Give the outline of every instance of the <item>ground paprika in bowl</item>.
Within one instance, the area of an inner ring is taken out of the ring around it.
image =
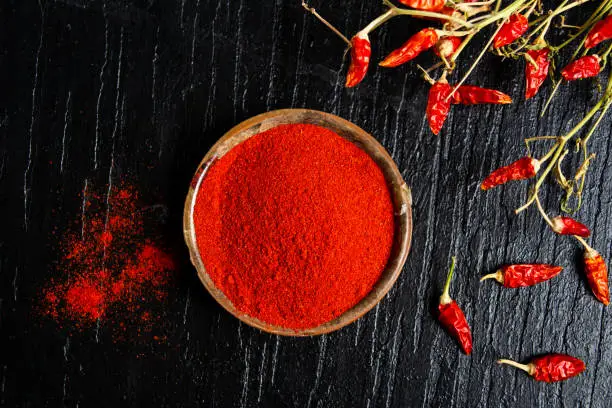
[[[374,138],[355,125],[334,115],[306,109],[288,109],[265,113],[239,124],[223,136],[205,156],[192,180],[185,206],[184,232],[192,261],[204,286],[225,309],[246,323],[271,333],[299,336],[322,334],[336,330],[357,319],[377,304],[389,290],[401,271],[410,247],[411,231],[411,194],[390,156]]]

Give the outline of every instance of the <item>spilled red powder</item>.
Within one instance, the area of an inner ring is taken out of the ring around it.
[[[88,194],[84,213],[76,230],[67,232],[60,242],[62,256],[50,284],[44,289],[42,309],[44,313],[60,322],[79,328],[88,327],[99,320],[111,322],[120,327],[132,324],[149,323],[152,319],[152,313],[146,309],[148,303],[162,301],[167,295],[167,287],[175,267],[173,258],[151,238],[150,217],[140,205],[137,191],[131,186],[113,187],[108,194]]]
[[[395,228],[393,203],[382,171],[365,152],[330,130],[315,125],[300,124],[279,126],[250,138],[233,148],[211,167],[198,192],[194,215],[194,223],[199,251],[206,269],[216,286],[221,289],[239,311],[274,325],[296,329],[316,327],[335,318],[355,305],[370,292],[384,270],[391,252]]]

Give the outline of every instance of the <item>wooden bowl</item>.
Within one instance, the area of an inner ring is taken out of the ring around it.
[[[318,111],[305,109],[284,109],[265,113],[246,120],[229,130],[206,154],[193,177],[185,203],[183,223],[184,237],[190,252],[190,257],[204,286],[220,305],[233,315],[247,324],[273,334],[292,336],[307,336],[324,334],[337,330],[356,320],[375,306],[390,289],[400,274],[410,248],[412,229],[411,206],[411,193],[393,160],[383,147],[371,135],[352,123],[334,115]],[[383,172],[391,193],[395,210],[396,233],[388,264],[371,292],[356,305],[333,320],[313,328],[296,330],[272,325],[238,311],[220,289],[216,287],[207,272],[199,253],[193,219],[193,213],[197,197],[197,192],[211,165],[236,145],[257,134],[279,125],[305,123],[318,125],[332,130],[342,137],[356,145],[364,151],[376,162]]]

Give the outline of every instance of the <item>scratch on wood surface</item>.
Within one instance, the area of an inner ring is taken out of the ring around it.
[[[101,326],[101,320],[99,317],[96,322],[95,333],[95,342],[98,343],[100,342],[100,337],[99,337]]]
[[[280,336],[276,335],[275,349],[273,354],[272,363],[271,384],[274,385],[276,369],[278,364],[278,355],[280,344]]]
[[[186,300],[185,303],[182,320],[184,326],[185,324],[186,326],[188,314],[188,310],[190,305],[190,296],[191,298],[190,291],[191,287],[188,287],[187,290]]]
[[[399,140],[400,118],[402,118],[401,114],[403,109],[406,97],[406,90],[408,81],[409,73],[405,73],[404,80],[402,87],[402,92],[400,102],[397,109],[396,114],[396,119],[393,137],[392,140],[391,156],[397,160],[396,150],[397,146],[397,141]]]
[[[216,97],[217,77],[216,50],[215,29],[220,14],[221,2],[218,2],[216,7],[211,29],[212,33],[212,47],[210,60],[211,76],[209,87],[208,101],[207,103],[204,124],[205,128],[213,121],[215,100]]]
[[[105,203],[106,209],[104,232],[108,231],[111,207],[110,200],[112,194],[113,182],[113,173],[115,162],[115,145],[117,131],[120,125],[120,116],[121,112],[120,103],[122,99],[121,92],[121,75],[123,54],[124,32],[124,28],[121,27],[119,56],[117,65],[116,82],[115,110],[113,131],[111,136],[112,142],[109,170],[107,180],[108,185]],[[106,254],[108,243],[104,241],[102,261],[102,269],[106,269]]]
[[[251,339],[249,338],[246,348],[244,350],[244,368],[243,372],[242,385],[243,385],[242,390],[240,402],[240,406],[243,408],[247,407],[248,395],[249,372],[250,368],[249,362],[250,358],[250,351]]]
[[[366,403],[366,407],[369,408],[371,404],[375,404],[376,400],[376,395],[380,382],[379,370],[381,362],[380,353],[378,353],[378,358],[376,358],[376,362],[374,365],[374,358],[377,341],[376,343],[376,336],[378,319],[379,313],[379,309],[380,303],[376,305],[375,309],[374,326],[372,330],[371,342],[370,357],[370,363],[372,382],[371,395],[367,399]]]
[[[189,347],[190,332],[187,324],[188,316],[188,312],[190,304],[191,295],[190,291],[190,287],[187,287],[187,293],[183,313],[182,320],[184,329],[185,327],[186,334],[185,349],[183,355],[183,359],[187,361],[187,358]]]
[[[85,179],[84,187],[82,191],[83,199],[82,197],[81,214],[81,239],[84,240],[85,238],[85,234],[86,214],[86,210],[88,187],[88,179]]]
[[[98,169],[98,156],[99,142],[101,134],[101,115],[100,111],[101,107],[102,97],[105,85],[104,79],[106,68],[108,64],[109,58],[109,27],[108,20],[105,19],[105,44],[104,61],[99,73],[100,86],[99,88],[96,109],[95,140],[94,138],[94,169]]]
[[[359,338],[360,329],[361,325],[361,320],[363,319],[358,319],[356,322],[355,327],[355,331],[354,346],[357,346]]]
[[[370,362],[370,368],[374,367],[373,366],[374,357],[376,345],[376,338],[377,328],[379,313],[380,303],[377,303],[374,309],[375,310],[373,322],[373,326],[371,336]]]
[[[264,341],[261,360],[259,371],[259,380],[258,395],[257,402],[260,403],[261,401],[262,392],[264,379],[264,370],[266,359],[267,341]]]
[[[190,332],[188,329],[186,332],[185,340],[184,345],[185,343],[185,348],[183,354],[183,360],[186,361],[188,360],[189,347],[190,343]]]
[[[281,4],[278,0],[274,2],[274,8],[272,32],[272,41],[269,65],[270,65],[270,69],[268,85],[268,91],[266,101],[266,108],[269,112],[274,101],[273,102],[276,74],[276,68],[275,63],[278,43],[277,45],[278,38],[281,36],[277,33],[281,30],[281,20],[279,16],[280,12]]]
[[[19,268],[18,266],[15,270],[15,272],[12,284],[13,288],[13,299],[16,303],[17,300],[18,294],[18,287],[17,283],[19,274]]]
[[[151,89],[152,111],[152,123],[155,127],[157,120],[157,100],[156,96],[157,76],[157,67],[159,59],[159,40],[160,26],[158,26],[156,32],[154,42],[155,43],[153,52],[152,67],[152,82]]]
[[[239,345],[242,350],[243,347],[242,328],[243,324],[242,321],[238,321],[237,330],[237,336],[239,341]]]
[[[238,102],[238,97],[240,80],[240,76],[242,60],[242,38],[243,16],[244,0],[240,0],[238,10],[236,15],[237,25],[237,30],[235,44],[236,54],[235,59],[234,70],[233,93],[233,107],[234,111],[233,114],[234,122],[237,122]]]
[[[317,366],[314,383],[309,395],[307,404],[307,408],[310,408],[311,404],[320,382],[321,376],[324,366],[325,359],[326,353],[327,341],[328,335],[321,335],[319,340],[320,346],[318,359]]]
[[[33,85],[31,95],[31,115],[28,135],[27,160],[24,175],[24,185],[23,189],[24,201],[24,228],[27,232],[28,227],[29,205],[30,198],[32,163],[33,137],[35,124],[37,121],[38,111],[37,94],[39,78],[39,74],[40,56],[43,45],[45,22],[45,15],[44,8],[39,0],[39,6],[41,15],[40,28],[40,37],[35,60]]]
[[[5,393],[6,381],[7,369],[7,365],[5,365],[3,366],[2,375],[2,381],[0,385],[0,393],[2,394],[2,398],[0,400],[0,404],[4,405],[5,401]]]
[[[180,27],[183,28],[184,28],[184,15],[185,1],[187,0],[181,0],[180,15]]]
[[[71,337],[67,336],[66,341],[63,347],[63,350],[64,362],[68,362],[68,354],[70,346],[70,338]],[[63,388],[62,399],[65,403],[67,392],[67,387],[69,376],[68,377],[68,372],[65,372],[64,375],[63,384]]]
[[[67,361],[68,361],[68,353],[70,345],[70,338],[68,335],[66,338],[66,341],[63,347],[63,352],[64,360]]]
[[[62,148],[60,164],[60,174],[61,172],[63,175],[65,157],[66,145],[66,138],[68,131],[68,124],[71,119],[70,108],[71,110],[71,91],[68,91],[68,96],[66,102],[65,108],[64,123],[63,135],[62,140]]]
[[[388,373],[387,388],[387,392],[385,404],[386,408],[389,408],[391,403],[395,382],[395,374],[397,370],[399,349],[401,344],[400,338],[402,333],[401,328],[403,316],[403,309],[399,315],[399,316],[395,325],[395,329],[389,362]]]
[[[197,28],[199,16],[200,0],[197,0],[195,8],[195,14],[193,22],[192,34],[191,53],[190,67],[191,71],[191,75],[192,81],[195,74],[195,50],[196,48]],[[214,25],[211,30],[213,33],[213,43],[214,41]]]
[[[416,303],[416,310],[414,322],[413,353],[416,353],[419,345],[422,328],[421,327],[423,319],[428,317],[424,315],[424,309],[427,302],[425,298],[425,287],[430,280],[429,273],[431,262],[433,258],[434,236],[436,226],[437,214],[437,197],[438,183],[431,183],[428,196],[429,200],[427,208],[427,217],[423,225],[426,225],[423,259],[417,291],[418,299]],[[432,163],[432,180],[437,180],[440,174],[441,146],[440,138],[438,140]]]
[[[307,13],[303,13],[302,20],[302,28],[298,45],[298,49],[296,61],[296,66],[291,102],[291,107],[295,108],[297,102],[297,98],[300,81],[300,76],[303,63],[304,51],[306,39],[307,26],[309,19]]]
[[[114,125],[112,135],[112,141],[111,158],[113,162],[114,160],[115,143],[117,131],[119,127],[120,117],[121,111],[120,106],[120,102],[122,99],[121,87],[123,54],[124,42],[124,28],[122,25],[120,33],[120,44],[118,60],[117,66],[116,81],[116,85],[115,89],[116,93],[115,102],[115,108]]]
[[[436,333],[433,338],[431,342],[431,346],[429,350],[429,355],[428,360],[430,365],[424,387],[423,396],[422,407],[428,407],[432,405],[430,399],[434,396],[430,394],[435,393],[435,389],[431,392],[432,384],[436,382],[439,375],[439,364],[436,359],[436,357],[439,353],[440,348],[439,339],[439,335],[440,334]]]
[[[371,404],[375,404],[376,400],[376,396],[380,381],[380,376],[378,375],[380,366],[381,360],[379,357],[376,361],[376,363],[375,368],[373,374],[373,382],[369,397],[367,399],[366,404],[366,408],[370,408]]]

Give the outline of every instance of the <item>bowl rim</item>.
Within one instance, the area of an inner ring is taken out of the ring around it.
[[[366,131],[349,121],[330,113],[309,109],[280,109],[263,113],[244,120],[227,131],[208,151],[198,166],[191,181],[185,201],[183,217],[183,232],[185,241],[189,251],[191,262],[194,266],[201,282],[214,299],[226,310],[244,323],[268,333],[287,336],[312,336],[333,332],[357,320],[373,308],[385,297],[400,275],[411,247],[412,233],[412,201],[411,192],[392,158],[382,145]],[[278,125],[296,123],[313,123],[331,130],[356,145],[372,158],[382,171],[393,200],[395,228],[394,244],[387,264],[374,288],[355,305],[334,319],[313,328],[301,329],[291,329],[267,323],[237,310],[229,299],[214,283],[208,274],[199,253],[193,216],[198,191],[211,165],[235,146],[253,136]]]

